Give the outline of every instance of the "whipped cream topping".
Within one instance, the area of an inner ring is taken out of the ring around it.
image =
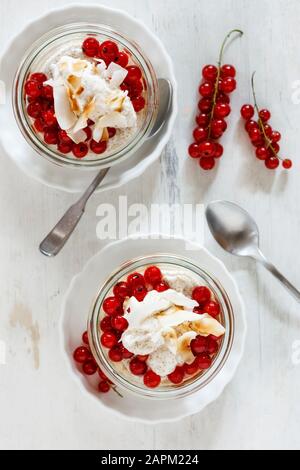
[[[52,85],[54,92],[54,104],[56,117],[61,128],[67,132],[74,142],[78,143],[87,138],[83,130],[87,125],[89,119],[94,121],[93,134],[93,139],[98,142],[109,138],[107,128],[111,127],[119,129],[134,128],[137,122],[137,116],[127,91],[122,91],[120,87],[127,75],[127,70],[112,62],[107,68],[104,61],[100,60],[91,61],[66,55],[60,58],[58,62],[51,65],[52,79],[45,83]]]
[[[186,363],[192,363],[195,358],[190,347],[191,341],[198,335],[207,336],[212,335],[219,337],[225,333],[225,329],[218,321],[207,314],[201,315],[196,314],[192,310],[199,304],[183,294],[172,289],[162,292],[152,291],[148,293],[143,301],[139,302],[133,297],[128,300],[125,307],[126,311],[125,317],[129,324],[128,328],[123,334],[121,339],[125,348],[136,355],[149,355],[148,364],[154,372],[163,377],[173,372],[177,365],[182,365]]]

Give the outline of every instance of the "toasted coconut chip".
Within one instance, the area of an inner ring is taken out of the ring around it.
[[[103,127],[95,125],[93,131],[92,136],[93,134],[93,140],[97,141],[95,142],[99,142],[101,141],[104,129]]]
[[[191,349],[190,344],[191,346],[191,341],[197,337],[197,333],[193,331],[189,331],[191,332],[184,333],[178,340],[177,347],[177,353],[182,360],[182,362],[190,364],[194,361],[195,357],[192,352]]]
[[[76,72],[81,72],[86,69],[88,65],[86,61],[84,60],[77,60],[73,65],[73,70]]]
[[[81,78],[77,76],[73,75],[69,75],[67,78],[67,81],[73,93],[75,93],[80,89],[82,85],[81,82]]]
[[[59,125],[63,130],[67,130],[73,127],[77,119],[71,108],[70,103],[66,89],[64,86],[54,86],[53,89],[54,102],[55,114]]]
[[[74,96],[70,88],[67,88],[67,94],[71,108],[74,113],[79,114],[80,110],[80,108],[77,100]]]
[[[72,129],[74,133],[76,133],[81,130],[87,127],[87,123],[88,119],[83,113],[78,119],[73,129]]]
[[[209,315],[207,314],[203,314],[205,315],[201,315],[199,320],[192,323],[192,329],[202,336],[206,336],[213,335],[217,337],[219,337],[223,336],[226,330],[225,329],[218,321]]]
[[[112,62],[107,69],[106,75],[110,80],[111,85],[117,88],[123,83],[128,74],[128,71],[114,62]]]
[[[119,113],[115,111],[111,113],[106,115],[99,119],[98,124],[99,122],[99,127],[104,127],[125,128],[127,127],[127,123],[126,118]]]
[[[73,129],[67,131],[68,136],[71,138],[74,143],[78,144],[85,141],[87,136],[85,132],[82,130],[80,130],[76,132],[75,133]]]
[[[107,128],[105,128],[104,127],[102,136],[101,140],[104,141],[108,142],[109,140],[109,133]]]
[[[109,104],[113,111],[120,112],[122,111],[124,102],[126,97],[124,96],[117,96],[109,100],[108,104]]]

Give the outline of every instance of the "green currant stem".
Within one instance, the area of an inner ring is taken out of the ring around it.
[[[238,29],[234,29],[229,32],[225,38],[222,44],[220,51],[218,63],[218,71],[216,80],[215,85],[214,93],[212,103],[213,103],[212,108],[210,115],[210,120],[208,129],[209,131],[208,138],[210,138],[211,134],[211,124],[213,119],[215,107],[216,107],[216,102],[219,89],[219,82],[221,74],[221,70],[224,52],[224,50],[228,41],[235,32],[241,36],[244,34],[242,30]]]
[[[258,107],[256,94],[255,87],[255,76],[256,72],[255,71],[252,75],[251,82],[252,89],[255,109],[258,115],[258,123],[261,130],[263,134],[265,141],[267,145],[267,148],[270,148],[274,155],[281,160],[283,160],[282,159],[275,150],[273,146],[272,147],[272,142],[268,137],[266,134],[264,124],[259,115],[260,112]]]

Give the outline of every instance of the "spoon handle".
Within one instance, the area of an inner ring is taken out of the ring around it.
[[[59,253],[66,243],[75,229],[84,213],[87,202],[91,196],[108,173],[109,167],[99,172],[85,192],[76,203],[71,206],[56,225],[39,246],[40,252],[46,256],[51,257],[55,256]]]
[[[269,262],[261,252],[259,252],[259,257],[256,258],[271,274],[281,282],[284,286],[294,297],[299,303],[300,301],[300,294],[299,290],[296,289],[287,279],[273,264]]]

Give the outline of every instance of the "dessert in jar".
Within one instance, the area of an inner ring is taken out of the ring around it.
[[[29,75],[24,86],[27,113],[34,130],[46,145],[53,147],[58,153],[78,159],[105,157],[130,143],[141,127],[145,118],[146,98],[146,82],[142,70],[134,61],[128,50],[120,50],[116,42],[109,40],[101,42],[95,37],[88,37],[83,41],[72,41],[54,51],[40,66],[39,70]]]

